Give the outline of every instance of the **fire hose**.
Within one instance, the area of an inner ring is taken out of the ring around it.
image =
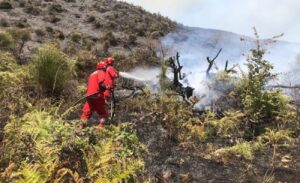
[[[110,109],[110,115],[111,113],[110,118],[110,123],[112,123],[115,115],[116,101],[114,93],[114,89],[112,92],[111,90],[111,94]]]

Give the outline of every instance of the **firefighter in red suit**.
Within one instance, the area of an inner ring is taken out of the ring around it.
[[[104,93],[106,93],[107,88],[110,88],[105,85],[106,72],[106,68],[107,66],[105,62],[101,61],[97,64],[96,70],[89,76],[87,90],[86,96],[87,94],[87,100],[82,110],[81,120],[85,122],[90,118],[93,112],[98,112],[96,113],[100,116],[100,120],[98,124],[100,126],[104,126],[107,118],[108,116],[105,106],[106,100],[108,100],[109,99],[105,97]],[[82,128],[84,127],[84,123],[81,127]]]
[[[115,60],[113,57],[108,57],[106,60],[106,65],[107,65],[106,69],[105,84],[107,86],[107,90],[104,93],[104,95],[108,100],[110,97],[111,92],[113,92],[115,86],[115,82],[114,82],[117,77],[118,77],[118,73],[114,67],[113,65]]]

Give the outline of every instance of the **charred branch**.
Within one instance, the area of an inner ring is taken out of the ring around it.
[[[170,57],[168,61],[169,65],[169,67],[171,67],[173,74],[173,84],[175,87],[182,86],[182,84],[178,81],[184,79],[183,75],[182,77],[181,71],[183,67],[180,63],[179,59],[180,57],[179,53],[177,52],[176,56],[174,57]]]
[[[229,61],[227,60],[226,62],[224,71],[228,73],[238,73],[236,72],[238,71],[234,70],[237,65],[234,65],[232,68],[228,69],[228,65]]]
[[[210,71],[215,62],[215,61],[218,57],[222,50],[222,48],[220,48],[220,49],[216,55],[213,59],[209,59],[211,58],[209,57],[206,58],[209,65],[206,71],[206,72],[208,75]]]
[[[267,87],[276,88],[290,89],[300,89],[300,85],[291,86],[279,85],[271,85]]]

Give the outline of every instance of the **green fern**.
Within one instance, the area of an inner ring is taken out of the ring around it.
[[[135,133],[127,122],[119,127],[104,128],[96,134],[93,128],[88,128],[83,131],[84,135],[80,137],[76,136],[73,131],[77,121],[67,123],[45,111],[34,110],[20,118],[14,118],[6,125],[4,138],[6,161],[16,162],[14,168],[7,168],[7,173],[1,177],[6,181],[15,182],[63,182],[71,179],[75,182],[82,183],[84,179],[93,182],[122,182],[137,177],[136,174],[143,166],[143,162],[139,155],[138,150],[142,148]],[[69,156],[73,156],[73,160],[65,160],[61,156],[67,152]],[[75,161],[76,166],[72,170],[67,166],[74,163],[69,161]],[[79,167],[79,165],[87,168],[87,172],[82,172],[83,169]],[[96,140],[93,144],[89,143],[92,138]],[[82,156],[78,156],[81,152]]]

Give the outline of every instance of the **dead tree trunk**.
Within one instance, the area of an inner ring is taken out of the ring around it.
[[[173,84],[171,88],[174,91],[179,95],[183,97],[183,99],[190,98],[193,94],[194,88],[187,86],[188,87],[183,87],[183,84],[179,81],[182,80],[186,77],[181,72],[183,67],[180,63],[179,59],[180,57],[178,51],[175,57],[170,57],[168,61],[168,66],[172,69],[173,75]]]
[[[209,65],[206,71],[207,75],[209,75],[209,73],[215,61],[221,52],[222,50],[222,49],[221,47],[217,54],[213,59],[209,59],[211,58],[209,57],[206,58],[209,64]]]
[[[300,85],[291,86],[281,85],[270,85],[267,87],[276,88],[290,89],[300,89]]]
[[[180,65],[179,57],[180,58],[179,54],[177,51],[176,57],[170,57],[169,60],[169,65],[172,69],[173,73],[173,85],[176,87],[183,85],[178,81],[183,79],[184,79],[184,78],[181,73],[182,68],[184,67]]]

